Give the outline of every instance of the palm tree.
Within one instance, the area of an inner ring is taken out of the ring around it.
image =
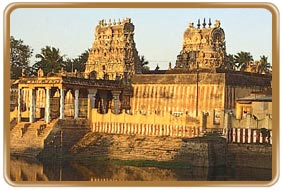
[[[228,54],[227,57],[226,65],[225,66],[227,70],[231,70],[234,71],[236,70],[236,64],[235,59],[233,54]]]
[[[40,67],[43,71],[45,75],[51,72],[57,73],[64,65],[64,59],[63,61],[64,56],[60,55],[61,54],[59,49],[53,48],[55,47],[46,46],[46,47],[41,49],[41,54],[36,54],[36,56],[34,56],[40,60],[34,64],[33,67],[34,72],[38,72],[37,71]]]
[[[253,61],[253,58],[251,54],[249,53],[251,52],[246,52],[240,51],[242,52],[236,53],[238,54],[234,56],[236,65],[237,65],[237,70],[244,71],[248,68],[251,61]]]
[[[258,67],[258,73],[264,74],[266,73],[270,73],[272,68],[270,63],[269,63],[267,59],[269,58],[264,55],[259,57],[261,58],[260,59]]]
[[[144,59],[146,58],[142,55],[140,58],[141,66],[142,70],[143,71],[141,72],[150,70],[150,68],[148,66],[149,62]]]
[[[72,72],[75,70],[76,70],[80,72],[84,72],[85,70],[85,65],[88,59],[89,54],[90,50],[91,49],[88,49],[86,50],[80,55],[76,58],[72,59],[68,59],[65,61],[64,68],[65,71]]]

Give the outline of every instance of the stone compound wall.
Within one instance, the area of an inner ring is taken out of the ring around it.
[[[203,113],[206,113],[207,117],[206,123],[209,128],[219,128],[224,116],[222,110],[231,110],[235,111],[235,107],[236,99],[247,96],[253,91],[257,91],[270,86],[271,77],[263,75],[258,75],[247,73],[240,73],[234,72],[232,73],[199,73],[198,78],[196,73],[180,74],[139,74],[134,76],[132,80],[133,96],[130,103],[131,107],[131,112],[133,115],[139,113],[148,116],[156,114],[165,117],[169,117],[172,115],[180,114],[187,115],[191,117],[196,117],[200,120]],[[197,94],[197,82],[198,84],[198,97]],[[198,107],[197,104],[197,98],[198,100]],[[197,113],[197,107],[198,109],[198,116]]]
[[[200,135],[200,132],[199,127],[192,126],[164,125],[146,124],[128,123],[106,122],[95,122],[92,126],[92,131],[95,132],[113,134],[139,135],[152,136],[164,136],[185,137],[196,137]]]
[[[197,74],[167,74],[151,75],[147,74],[139,75],[135,75],[133,79],[133,96],[131,100],[131,110],[133,114],[140,113],[149,115],[155,113],[157,113],[162,116],[166,116],[172,113],[178,113],[187,114],[192,117],[196,117],[196,110],[197,98],[198,100],[198,116],[200,116],[203,111],[208,111],[213,114],[214,109],[224,110],[224,87],[225,83],[224,78],[224,74],[220,74],[200,73],[198,79],[198,97],[197,94]]]
[[[145,160],[168,161],[179,161],[187,163],[187,165],[202,166],[208,167],[213,166],[220,166],[225,164],[225,160],[226,146],[225,139],[188,139],[168,137],[169,136],[161,137],[154,137],[131,135],[115,135],[94,133],[90,132],[85,135],[77,144],[70,149],[71,154],[78,157],[106,157],[125,160]]]
[[[53,158],[57,156],[69,158],[68,157],[81,159],[84,158],[109,158],[125,160],[147,160],[181,162],[187,163],[189,165],[205,167],[222,166],[233,166],[263,168],[271,168],[271,145],[263,144],[247,144],[227,143],[225,138],[217,137],[202,137],[190,138],[166,136],[156,136],[129,134],[112,134],[91,132],[89,125],[86,120],[76,120],[70,121],[64,120],[60,122],[60,127],[54,128],[45,142],[45,147],[41,156],[47,160],[49,155]]]
[[[92,109],[91,114],[92,114],[91,121],[90,125],[93,132],[98,132],[114,134],[132,134],[152,136],[170,136],[195,137],[200,135],[200,122],[194,118],[189,117],[185,114],[177,115],[163,116],[155,114],[148,115],[136,114],[128,114],[126,113],[114,114],[110,112],[105,114],[99,114],[96,109]]]
[[[265,144],[247,144],[231,143],[227,144],[225,138],[213,137],[195,138],[167,137],[169,136],[158,137],[135,135],[118,135],[98,133],[89,132],[69,150],[71,157],[86,158],[92,157],[101,158],[109,158],[125,160],[147,160],[181,162],[187,163],[189,165],[204,167],[217,167],[221,166],[234,167],[247,167],[268,169],[272,169],[272,146]]]
[[[232,128],[227,130],[227,142],[230,143],[252,144],[272,144],[272,130],[265,130],[265,132],[264,132],[260,129],[239,128],[238,128]]]
[[[226,158],[227,166],[238,167],[243,167],[262,168],[271,169],[272,167],[272,147],[271,145],[259,144],[228,144],[227,149],[227,156]]]

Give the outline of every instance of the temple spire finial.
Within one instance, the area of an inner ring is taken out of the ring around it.
[[[205,18],[204,19],[202,26],[203,24],[203,28],[205,28],[206,25]]]
[[[198,24],[197,25],[199,30],[200,28],[200,19],[198,19]]]
[[[211,22],[211,18],[209,18],[209,24],[208,22],[209,28],[210,28],[212,24]]]

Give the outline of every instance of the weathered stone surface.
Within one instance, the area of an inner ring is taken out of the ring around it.
[[[227,166],[238,167],[247,167],[260,168],[271,169],[272,167],[272,146],[268,145],[256,144],[228,144],[227,149],[227,155],[226,159],[227,163]]]
[[[95,32],[95,39],[91,50],[89,56],[86,66],[85,73],[86,77],[101,79],[107,79],[112,80],[121,79],[126,77],[131,78],[132,75],[141,71],[141,66],[139,57],[135,46],[134,37],[134,26],[130,18],[126,18],[121,23],[120,21],[116,23],[114,20],[113,24],[110,19],[107,24],[105,20],[101,20],[97,26]]]
[[[204,140],[198,139],[189,140],[189,139],[166,137],[154,137],[131,135],[114,135],[94,133],[90,132],[85,135],[77,144],[70,149],[71,154],[78,157],[106,157],[124,160],[146,160],[169,161],[180,161],[195,166],[209,167],[212,166],[225,166],[225,158],[226,148],[224,139],[208,139]]]
[[[207,117],[207,128],[219,128],[222,123],[223,125],[223,110],[235,110],[236,99],[247,96],[253,91],[257,91],[270,86],[271,80],[271,76],[250,73],[230,72],[226,73],[199,73],[197,83],[197,74],[160,74],[156,75],[148,74],[140,74],[134,76],[132,81],[133,91],[133,96],[131,99],[131,112],[134,114],[139,113],[143,113],[147,116],[158,114],[162,116],[171,117],[172,113],[178,113],[192,117],[201,117],[204,112]]]
[[[54,120],[48,124],[44,124],[44,121],[38,121],[34,123],[30,124],[31,123],[22,122],[13,127],[10,132],[10,152],[11,154],[20,155],[33,156],[37,156],[44,148],[44,141],[51,132],[54,126],[56,126],[58,120]]]
[[[183,45],[182,49],[180,53],[177,57],[175,69],[186,69],[191,70],[202,69],[206,69],[214,71],[224,62],[226,57],[225,36],[224,30],[220,26],[220,21],[218,20],[215,21],[214,27],[211,27],[211,22],[209,19],[208,27],[206,27],[205,19],[203,23],[203,27],[201,28],[200,20],[198,20],[197,28],[195,28],[193,23],[190,23],[188,28],[185,30],[183,38]]]
[[[76,120],[72,119],[67,119],[65,120],[59,120],[57,126],[53,128],[53,129],[46,139],[44,141],[44,149],[45,150],[40,153],[40,157],[50,156],[53,157],[59,157],[59,158],[63,156],[63,154],[67,154],[69,149],[73,146],[82,138],[83,138],[86,133],[90,131],[89,124],[87,120],[83,119]]]

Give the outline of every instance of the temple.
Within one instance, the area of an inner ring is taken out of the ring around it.
[[[248,128],[266,127],[271,129],[271,83],[272,77],[270,75],[247,72],[231,71],[224,67],[226,61],[225,34],[221,26],[220,21],[216,20],[213,27],[210,18],[207,24],[204,18],[202,25],[199,20],[196,27],[192,22],[184,32],[183,45],[174,67],[170,64],[167,70],[142,72],[140,59],[134,41],[134,26],[130,19],[126,18],[121,22],[101,20],[95,29],[95,38],[86,65],[85,73],[67,73],[62,69],[60,73],[44,73],[39,68],[37,77],[23,76],[11,85],[11,124],[11,134],[16,134],[18,130],[22,130],[21,136],[30,128],[35,128],[44,134],[44,128],[37,126],[50,125],[50,131],[59,121],[67,122],[69,126],[73,126],[68,120],[76,123],[81,120],[87,121],[87,129],[93,132],[101,132],[115,134],[131,134],[157,136],[196,137],[213,130],[219,131],[226,136],[232,127],[231,116],[235,117],[234,113],[250,112],[245,115],[259,113],[261,121],[267,118],[267,127],[265,123],[259,124],[257,119],[253,124],[248,119]],[[236,111],[236,101],[255,93],[269,92],[267,102],[262,104],[254,103],[256,112],[251,114],[251,106],[237,103],[237,107],[242,110]],[[13,137],[11,142],[19,143],[19,141]],[[241,129],[247,126],[236,126]],[[75,126],[67,132],[75,130]]]

